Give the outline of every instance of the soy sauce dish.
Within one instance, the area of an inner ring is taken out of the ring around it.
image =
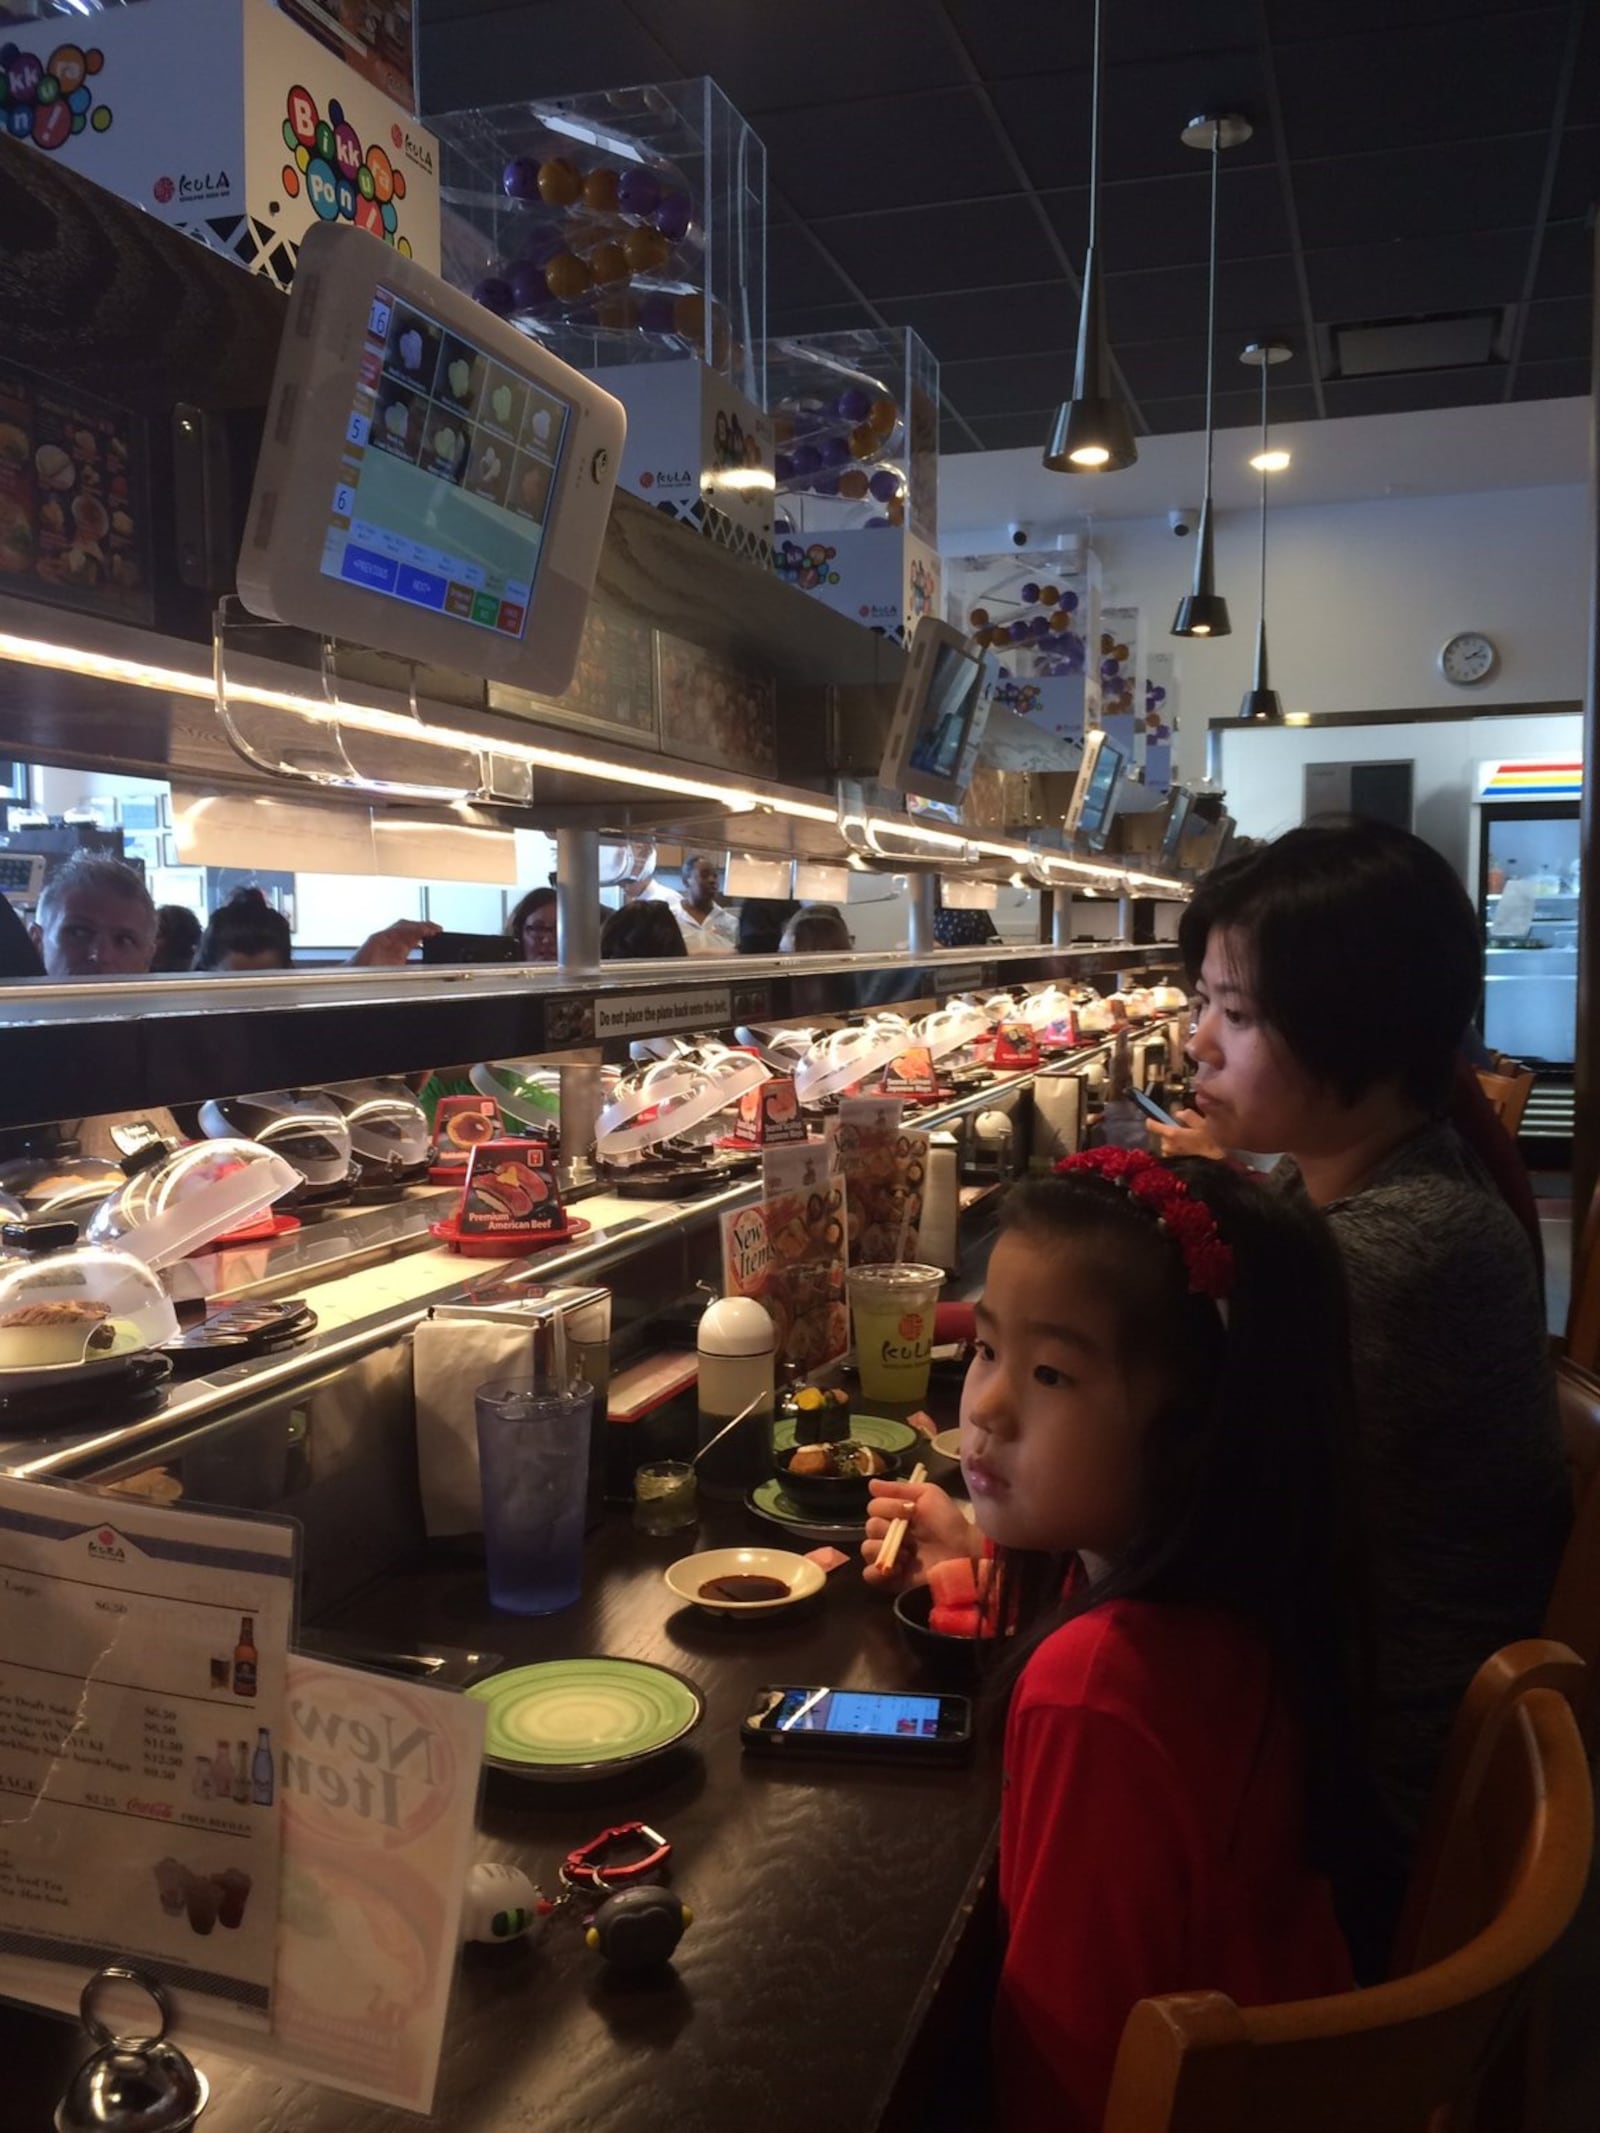
[[[821,1567],[801,1556],[787,1551],[755,1547],[732,1547],[703,1551],[679,1560],[664,1571],[665,1583],[676,1597],[708,1613],[729,1617],[768,1615],[800,1603],[821,1591],[826,1581]]]

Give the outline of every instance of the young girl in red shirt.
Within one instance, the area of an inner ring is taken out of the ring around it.
[[[1088,2133],[1100,2125],[1125,2017],[1143,1996],[1215,1988],[1248,2005],[1339,1992],[1353,1983],[1331,1885],[1354,1878],[1366,1791],[1347,1618],[1356,1583],[1344,1526],[1347,1401],[1342,1282],[1335,1249],[1314,1217],[1221,1165],[1105,1149],[1077,1157],[1014,1192],[991,1260],[961,1412],[962,1465],[980,1536],[938,1488],[875,1482],[867,1577],[897,1503],[913,1508],[894,1583],[920,1580],[937,1560],[982,1544],[997,1556],[1001,1617],[1019,1626],[1000,1663],[1009,1684],[999,1886],[1005,1943],[991,2032],[998,2121],[1011,2133]]]

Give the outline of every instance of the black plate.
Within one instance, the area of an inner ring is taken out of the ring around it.
[[[843,1521],[864,1517],[869,1502],[869,1478],[896,1479],[902,1471],[903,1460],[899,1454],[880,1451],[879,1456],[886,1462],[883,1474],[875,1477],[799,1476],[790,1473],[787,1461],[793,1452],[779,1458],[775,1469],[784,1490],[799,1508]]]
[[[92,1421],[113,1423],[153,1413],[165,1402],[167,1381],[172,1377],[172,1362],[162,1353],[145,1350],[130,1354],[124,1372],[99,1376],[81,1384],[62,1385],[0,1399],[0,1430],[25,1433],[80,1426]]]

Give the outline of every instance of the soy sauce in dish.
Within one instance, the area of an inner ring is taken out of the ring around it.
[[[730,1574],[712,1578],[700,1586],[698,1596],[704,1600],[747,1603],[782,1599],[788,1596],[790,1588],[785,1581],[769,1576],[753,1574]]]

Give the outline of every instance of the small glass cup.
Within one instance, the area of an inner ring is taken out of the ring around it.
[[[638,1531],[655,1536],[671,1535],[697,1525],[697,1477],[693,1465],[678,1461],[661,1461],[640,1466],[635,1473],[633,1522]]]

